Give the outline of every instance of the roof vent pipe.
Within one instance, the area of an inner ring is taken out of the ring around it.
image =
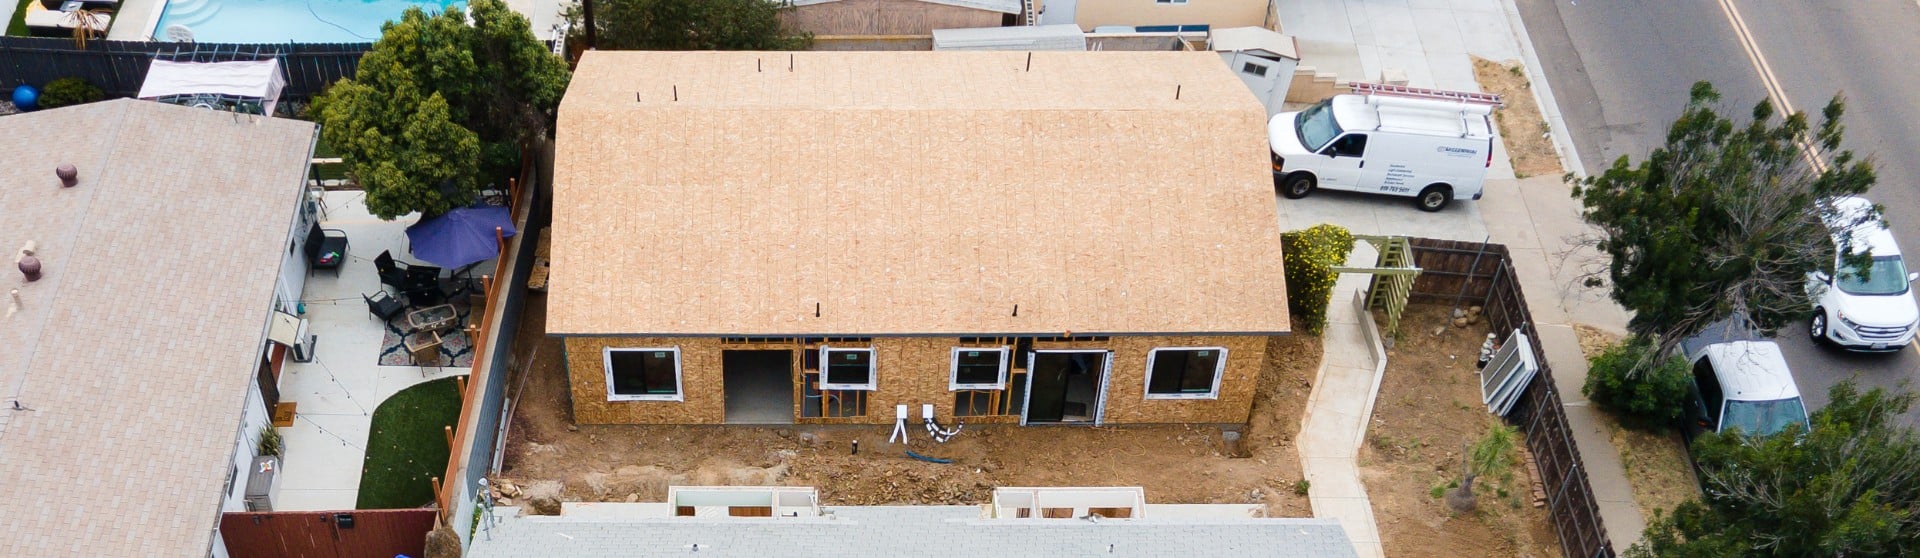
[[[20,271],[24,276],[26,281],[31,282],[39,280],[41,276],[42,266],[41,262],[34,256],[27,255],[19,259],[17,266]]]
[[[77,170],[75,166],[71,164],[62,164],[56,170],[56,174],[62,182],[63,187],[74,187],[77,183]]]

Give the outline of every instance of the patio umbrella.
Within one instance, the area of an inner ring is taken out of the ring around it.
[[[492,258],[498,255],[500,249],[495,234],[495,227],[501,228],[503,236],[510,237],[517,234],[507,207],[482,205],[455,209],[434,218],[423,220],[406,228],[411,253],[418,259],[447,268],[457,268]]]

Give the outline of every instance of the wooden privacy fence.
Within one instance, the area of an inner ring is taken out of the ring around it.
[[[361,56],[373,46],[369,43],[327,44],[257,44],[253,45],[92,40],[82,48],[69,38],[0,37],[0,88],[7,90],[22,84],[43,87],[52,80],[70,77],[80,78],[100,88],[109,97],[131,97],[136,95],[155,56],[162,54],[200,61],[254,60],[256,53],[278,57],[288,80],[281,97],[281,101],[306,102],[339,79],[353,76]]]
[[[1604,528],[1586,473],[1552,377],[1540,337],[1532,320],[1505,245],[1418,238],[1411,238],[1413,265],[1423,271],[1414,284],[1410,300],[1446,304],[1481,305],[1490,327],[1502,337],[1517,329],[1533,340],[1532,349],[1540,370],[1506,418],[1520,429],[1536,462],[1548,502],[1548,511],[1565,557],[1606,558],[1616,556]]]
[[[220,532],[229,556],[234,558],[279,557],[333,558],[391,557],[403,554],[418,557],[424,555],[425,538],[434,525],[435,511],[430,509],[402,509],[282,512],[233,512],[222,514]]]

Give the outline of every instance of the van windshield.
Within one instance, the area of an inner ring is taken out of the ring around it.
[[[1298,114],[1295,122],[1297,135],[1303,147],[1309,152],[1317,152],[1343,132],[1335,120],[1331,106],[1331,98],[1315,104]]]
[[[1843,271],[1836,282],[1836,287],[1849,294],[1858,295],[1895,295],[1904,294],[1908,288],[1907,271],[1900,255],[1873,257],[1870,266],[1863,269],[1855,267]]]
[[[1797,397],[1771,401],[1747,401],[1735,400],[1727,401],[1721,429],[1738,428],[1749,435],[1766,436],[1779,432],[1794,424],[1803,424],[1806,420],[1806,414],[1801,400]]]

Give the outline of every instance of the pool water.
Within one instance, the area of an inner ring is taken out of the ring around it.
[[[406,8],[416,5],[431,14],[450,8],[464,8],[465,0],[170,0],[152,33],[155,40],[168,41],[167,27],[181,24],[191,30],[194,41],[206,43],[363,43],[379,40],[381,24],[400,17]]]

